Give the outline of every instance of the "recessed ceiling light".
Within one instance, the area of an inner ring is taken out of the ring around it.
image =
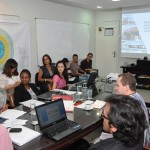
[[[111,0],[117,2],[117,1],[121,1],[119,0]]]
[[[97,8],[102,8],[102,6],[97,6]]]

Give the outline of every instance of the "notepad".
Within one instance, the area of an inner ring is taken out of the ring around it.
[[[22,128],[22,131],[18,133],[9,133],[12,141],[13,143],[18,145],[21,146],[27,143],[32,140],[41,135],[42,134],[38,132],[28,128],[24,126],[17,126],[17,128]]]

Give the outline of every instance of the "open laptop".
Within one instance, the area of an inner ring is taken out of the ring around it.
[[[82,126],[77,123],[76,123],[72,121],[68,120],[66,114],[63,101],[64,100],[60,99],[58,100],[49,102],[49,103],[42,105],[38,106],[35,108],[39,124],[40,128],[42,133],[53,139],[58,141],[59,140],[79,130]]]
[[[90,86],[93,90],[93,94],[92,97],[96,96],[98,93],[97,89],[95,85],[95,80],[97,76],[97,71],[91,73],[87,82],[87,87],[89,88]],[[74,87],[71,87],[70,91],[77,91],[77,86],[72,86]],[[81,82],[76,83],[76,85],[85,83],[85,81],[81,81]]]
[[[37,98],[43,100],[44,101],[48,101],[52,100],[52,95],[55,94],[59,94],[63,92],[57,91],[49,91],[45,93],[37,96]]]

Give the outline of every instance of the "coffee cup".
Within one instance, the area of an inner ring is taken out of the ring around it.
[[[85,107],[83,107],[87,110],[91,109],[91,104],[85,104]]]

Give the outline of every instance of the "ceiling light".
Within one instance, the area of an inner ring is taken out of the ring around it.
[[[111,0],[117,2],[117,1],[121,1],[119,0]]]
[[[101,6],[97,6],[98,9],[99,7],[99,9],[103,7]]]

